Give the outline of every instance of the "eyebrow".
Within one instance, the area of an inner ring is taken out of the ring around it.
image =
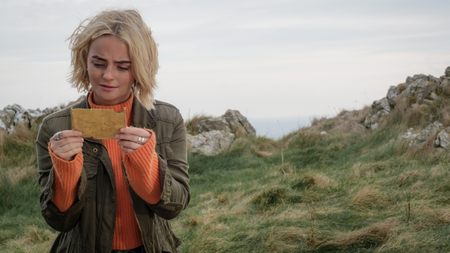
[[[107,60],[95,55],[93,56],[91,57],[93,58],[101,61],[105,61],[106,62]],[[131,61],[127,61],[123,60],[125,61],[117,61],[114,63],[123,64],[127,64],[125,63],[131,64]]]

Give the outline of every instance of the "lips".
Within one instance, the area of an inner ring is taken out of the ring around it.
[[[100,85],[100,86],[103,90],[110,91],[116,89],[114,88],[118,88],[117,87],[106,85]]]

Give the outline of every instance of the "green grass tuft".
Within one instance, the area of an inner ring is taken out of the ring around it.
[[[266,190],[265,190],[258,194],[253,198],[251,202],[255,205],[261,209],[266,209],[274,205],[275,205],[283,203],[283,199],[285,198],[286,193],[286,189],[282,187],[272,187]]]

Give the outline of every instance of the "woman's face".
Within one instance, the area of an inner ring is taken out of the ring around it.
[[[93,92],[93,102],[98,105],[114,105],[119,104],[127,100],[130,96],[132,84],[135,80],[131,70],[131,62],[128,47],[125,43],[113,35],[104,35],[97,38],[91,42],[87,59],[87,65],[88,75]]]

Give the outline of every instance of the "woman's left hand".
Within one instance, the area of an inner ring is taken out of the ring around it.
[[[120,128],[120,134],[116,134],[114,138],[118,139],[118,144],[125,153],[128,153],[133,151],[137,149],[142,146],[150,139],[151,135],[149,132],[141,128],[130,127]]]

